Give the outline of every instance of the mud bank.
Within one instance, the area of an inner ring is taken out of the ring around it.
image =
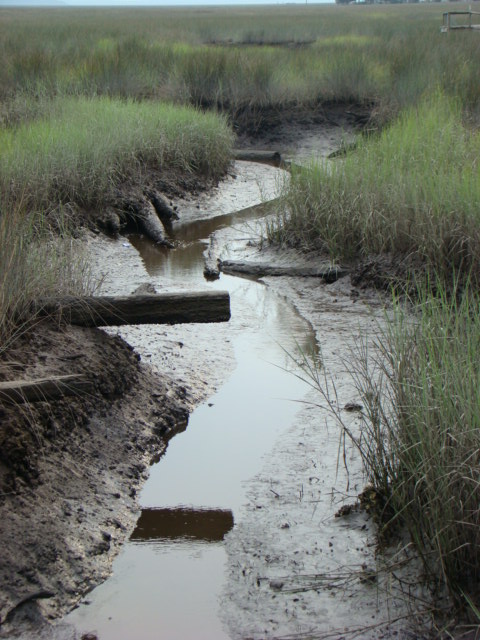
[[[147,476],[151,460],[163,452],[169,437],[186,426],[189,406],[184,389],[165,376],[154,375],[125,342],[100,331],[70,327],[61,328],[45,322],[23,338],[7,356],[16,363],[9,376],[32,378],[76,372],[86,374],[93,382],[94,390],[82,397],[66,399],[55,403],[36,403],[24,409],[3,407],[1,415],[0,510],[1,528],[0,585],[1,637],[34,637],[46,625],[45,618],[58,617],[71,608],[83,593],[108,575],[112,561],[138,517],[137,492]]]

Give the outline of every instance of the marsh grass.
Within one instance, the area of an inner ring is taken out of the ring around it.
[[[38,320],[32,312],[32,302],[43,297],[56,297],[68,294],[77,295],[90,293],[96,288],[86,262],[78,246],[72,239],[68,232],[68,222],[61,213],[57,213],[57,230],[53,233],[51,221],[37,214],[28,214],[20,203],[9,214],[0,216],[0,353],[11,348],[17,338]],[[59,226],[63,231],[58,234]]]
[[[364,353],[356,373],[356,381],[366,404],[363,433],[357,444],[362,452],[369,480],[383,497],[387,513],[407,527],[424,564],[428,577],[440,588],[446,586],[456,601],[466,603],[465,596],[478,606],[477,584],[480,577],[480,508],[478,498],[480,486],[480,368],[478,358],[480,343],[480,297],[470,286],[453,296],[437,280],[430,289],[421,289],[423,297],[415,302],[413,315],[401,305],[396,304],[394,316],[379,340],[380,357],[376,363],[377,372],[373,376]]]
[[[356,149],[341,160],[315,163],[306,169],[294,168],[291,181],[286,193],[284,213],[270,229],[270,239],[294,245],[327,251],[333,260],[347,260],[369,255],[389,252],[400,255],[417,254],[432,270],[446,275],[452,272],[478,272],[480,265],[479,213],[480,191],[480,134],[464,125],[461,108],[457,101],[436,92],[417,107],[408,109],[390,126],[377,135],[360,139]]]
[[[4,62],[0,69],[0,88],[1,116],[6,123],[18,119],[16,95],[24,95],[32,99],[62,95],[112,96],[165,99],[197,105],[216,106],[233,114],[246,106],[282,108],[286,105],[316,106],[327,101],[349,101],[374,103],[376,116],[382,120],[389,119],[400,110],[418,101],[425,92],[439,86],[449,95],[454,95],[473,112],[477,109],[480,92],[476,71],[480,42],[476,33],[440,34],[444,6],[420,5],[346,7],[313,5],[262,7],[237,7],[129,9],[1,9],[0,41]]]
[[[223,118],[214,114],[202,114],[191,108],[148,102],[103,98],[66,97],[53,99],[42,99],[39,108],[41,115],[7,128],[0,129],[0,295],[0,351],[8,348],[19,334],[36,321],[31,308],[32,300],[42,297],[84,293],[91,285],[78,245],[74,245],[69,232],[80,224],[74,217],[74,209],[67,207],[72,203],[85,207],[101,206],[112,198],[120,185],[129,179],[139,184],[149,170],[199,174],[215,179],[225,171],[230,161],[232,134]]]
[[[218,178],[229,165],[232,135],[224,120],[215,114],[201,114],[190,108],[147,102],[104,98],[61,98],[51,101],[46,115],[42,118],[0,131],[0,188],[6,208],[14,208],[19,201],[32,210],[48,210],[60,203],[73,202],[86,207],[100,205],[108,200],[120,184],[128,179],[139,180],[151,167],[157,170],[174,169],[188,173],[197,173],[212,178]]]

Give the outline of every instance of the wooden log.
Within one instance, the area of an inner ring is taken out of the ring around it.
[[[173,242],[166,237],[165,229],[151,201],[146,198],[142,195],[138,195],[138,197],[124,196],[120,193],[114,205],[125,214],[128,220],[132,221],[135,226],[155,243],[163,246],[172,247],[174,246]]]
[[[230,320],[230,299],[227,291],[206,291],[201,292],[163,293],[152,295],[140,295],[120,297],[106,296],[80,298],[76,297],[66,297],[58,299],[45,299],[37,301],[34,305],[33,312],[42,315],[50,315],[58,317],[65,323],[91,327],[148,324],[169,324],[221,322]]]
[[[157,191],[153,189],[146,191],[146,195],[154,207],[159,218],[166,227],[170,228],[173,221],[179,219],[179,217],[175,210],[171,207],[165,197]]]
[[[174,246],[172,242],[166,238],[164,226],[160,220],[154,206],[151,201],[144,200],[136,216],[141,230],[152,240],[157,244],[164,246],[172,247]]]
[[[11,404],[18,404],[59,399],[65,396],[79,395],[93,390],[93,384],[82,375],[78,374],[73,374],[33,380],[9,381],[0,383],[0,403]]]
[[[304,267],[284,265],[275,265],[259,263],[239,261],[226,260],[224,261],[219,261],[219,267],[222,272],[232,274],[241,274],[255,277],[278,276],[307,277],[317,277],[329,283],[334,282],[341,277],[347,275],[348,271],[341,267],[336,266],[310,267]]]
[[[210,235],[210,240],[208,248],[204,252],[204,268],[203,272],[205,279],[212,281],[220,278],[220,272],[218,264],[218,243],[215,234]]]
[[[275,152],[263,150],[234,150],[234,158],[237,160],[256,162],[264,164],[272,165],[279,168],[283,162],[281,154],[279,152]]]
[[[131,540],[145,540],[180,539],[184,538],[200,540],[208,542],[218,542],[223,540],[225,536],[234,526],[233,511],[224,509],[198,509],[183,507],[175,507],[173,508],[144,508],[137,522],[136,527],[131,536]]]

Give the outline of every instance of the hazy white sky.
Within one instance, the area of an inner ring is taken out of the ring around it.
[[[167,6],[194,5],[235,5],[258,4],[284,4],[287,2],[291,3],[293,0],[0,0],[0,6],[25,5],[39,5],[98,6],[143,6],[147,5],[152,6],[158,5]],[[307,0],[309,4],[334,2],[334,0]],[[304,4],[306,0],[295,0],[300,4]]]

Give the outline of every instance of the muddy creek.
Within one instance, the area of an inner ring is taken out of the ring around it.
[[[140,237],[93,241],[92,250],[98,270],[104,274],[104,293],[132,293],[139,284],[153,284],[158,291],[213,288],[230,291],[232,316],[228,324],[122,327],[121,334],[140,354],[143,361],[184,384],[198,400],[185,431],[173,437],[163,458],[153,466],[139,499],[141,510],[135,531],[115,561],[111,578],[91,592],[66,619],[81,633],[95,632],[99,640],[140,639],[178,640],[323,637],[340,638],[349,630],[363,638],[376,638],[393,612],[403,621],[404,603],[387,578],[367,583],[361,576],[377,568],[374,529],[366,514],[354,511],[347,519],[334,517],[339,508],[355,501],[364,484],[358,452],[346,442],[342,454],[349,472],[339,462],[339,428],[324,400],[297,376],[293,359],[300,351],[321,359],[333,381],[337,407],[360,400],[345,366],[358,335],[367,335],[382,313],[378,302],[351,297],[348,277],[331,285],[320,285],[316,278],[267,278],[263,281],[222,275],[218,281],[205,282],[203,254],[213,235],[220,257],[259,257],[259,202],[275,197],[281,171],[270,167],[236,162],[236,174],[212,194],[178,204],[182,217],[174,232],[179,247],[171,251],[159,249]],[[359,414],[344,414],[350,429],[358,428]],[[397,638],[402,636],[402,621],[392,630]]]
[[[316,350],[315,335],[309,323],[302,318],[288,301],[259,282],[222,275],[220,279],[207,286],[230,291],[232,320],[219,330],[208,347],[213,350],[223,350],[226,341],[235,358],[234,369],[217,392],[196,408],[190,417],[187,429],[170,442],[165,456],[154,467],[140,497],[142,513],[129,542],[115,562],[111,578],[87,596],[85,603],[68,617],[81,632],[95,630],[101,640],[135,637],[175,639],[228,638],[218,614],[220,592],[223,584],[226,560],[224,537],[241,518],[242,506],[246,500],[244,482],[256,473],[278,434],[289,426],[306,391],[306,384],[293,375],[290,356],[299,348],[308,353]],[[151,283],[160,287],[166,282],[172,287],[204,287],[202,252],[211,233],[222,228],[233,228],[259,216],[256,208],[178,227],[175,236],[180,245],[175,251],[162,251],[138,236],[118,241],[116,249],[130,253],[137,252]],[[145,330],[143,345],[149,352],[146,357],[155,365],[154,334]],[[208,327],[205,333],[215,334],[215,327]],[[140,329],[133,344],[138,347]],[[195,332],[202,333],[201,325]]]

